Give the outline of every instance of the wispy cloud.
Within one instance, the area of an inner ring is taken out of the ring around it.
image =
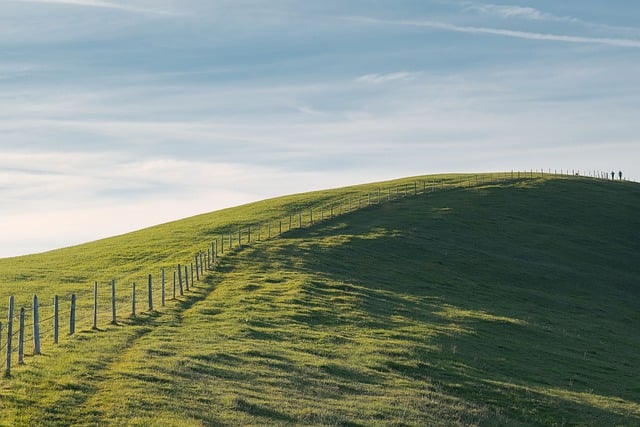
[[[17,3],[40,3],[55,4],[75,6],[100,8],[109,9],[113,9],[132,12],[158,14],[169,14],[172,12],[165,10],[140,7],[130,4],[119,3],[110,1],[96,0],[8,0],[6,1]]]
[[[499,17],[505,19],[514,19],[552,23],[557,23],[574,24],[592,29],[611,32],[612,31],[637,36],[640,32],[640,28],[610,25],[600,23],[590,22],[574,16],[562,16],[547,12],[531,7],[526,7],[514,5],[506,5],[486,4],[480,3],[468,6],[463,10],[466,12],[477,12],[484,15],[490,15]]]
[[[381,74],[369,74],[361,76],[356,79],[356,82],[372,84],[381,84],[390,82],[405,81],[411,81],[418,77],[421,74],[417,72],[393,72],[395,73]]]
[[[598,44],[619,47],[640,48],[640,40],[636,39],[624,38],[591,37],[523,31],[486,27],[464,26],[457,25],[441,21],[424,21],[406,20],[384,20],[365,17],[352,17],[347,19],[359,22],[365,22],[377,24],[385,24],[421,27],[462,33],[475,34],[483,34],[530,40],[585,44]]]
[[[496,15],[503,18],[518,18],[539,21],[566,22],[581,23],[583,21],[575,17],[565,16],[559,16],[549,13],[544,12],[536,8],[511,5],[479,4],[477,5],[469,6],[464,10],[471,11],[476,11],[485,14],[489,14]]]

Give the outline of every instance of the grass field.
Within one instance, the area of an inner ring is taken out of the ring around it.
[[[240,224],[264,222],[343,199],[416,182],[446,182],[449,188],[375,205],[289,232],[279,237],[226,251],[215,271],[183,297],[161,309],[109,325],[105,318],[97,332],[86,326],[56,347],[47,342],[42,356],[27,357],[25,366],[16,367],[11,378],[0,379],[0,418],[2,425],[350,425],[640,425],[640,335],[640,217],[640,187],[636,184],[550,176],[488,184],[460,175],[416,178],[285,197],[205,215],[90,244],[34,256],[0,260],[0,306],[11,294],[26,302],[36,291],[45,301],[55,293],[89,292],[94,280],[145,283],[145,275],[186,260],[225,230],[235,230]],[[119,299],[126,300],[130,289],[121,289]]]

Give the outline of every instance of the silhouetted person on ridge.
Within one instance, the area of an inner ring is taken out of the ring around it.
[[[619,176],[619,179],[622,180],[622,171],[620,171],[618,172]]]
[[[615,173],[613,170],[611,173],[611,179],[614,180],[615,178]]]

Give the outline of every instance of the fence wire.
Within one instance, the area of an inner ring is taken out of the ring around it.
[[[425,195],[449,189],[458,189],[539,178],[544,172],[532,171],[465,176],[455,181],[446,179],[417,181],[412,184],[400,184],[383,187],[364,193],[353,193],[336,200],[323,201],[314,206],[294,208],[284,217],[256,222],[230,224],[224,228],[212,230],[212,239],[205,249],[197,251],[189,261],[181,260],[161,269],[164,273],[164,302],[176,301],[192,287],[197,287],[197,277],[203,280],[206,273],[214,270],[216,260],[227,251],[233,251],[253,242],[277,238],[292,230],[313,226],[322,222],[372,206],[394,202],[407,197]],[[47,337],[47,342],[51,342],[56,331],[54,323],[58,325],[58,339],[68,336],[72,294],[76,297],[75,331],[80,332],[79,326],[92,326],[95,315],[100,325],[113,321],[111,282],[98,284],[98,301],[94,300],[94,286],[58,294],[58,315],[56,323],[54,298],[38,303],[39,325],[39,338]],[[22,332],[24,340],[23,345],[34,340],[33,298],[21,305],[14,301],[12,340],[12,355],[19,352],[18,338]],[[116,280],[116,320],[130,318],[132,305],[131,283],[121,283]],[[138,282],[136,293],[136,313],[147,312],[149,298],[148,275],[140,275],[144,278]],[[159,274],[152,278],[151,301],[155,310],[160,309],[162,298],[162,280]],[[2,335],[0,339],[0,369],[6,368],[6,353],[9,339],[6,324],[2,323]],[[25,308],[24,330],[20,330],[20,308]],[[609,176],[594,173],[595,179]],[[9,306],[0,306],[0,310],[8,312]],[[97,307],[94,315],[94,303]]]

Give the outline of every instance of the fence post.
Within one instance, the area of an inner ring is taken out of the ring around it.
[[[19,320],[19,329],[18,352],[18,364],[23,366],[24,362],[24,339],[25,317],[25,308],[21,307],[20,311]]]
[[[289,218],[289,225],[288,230],[290,231],[292,228],[292,215],[290,215]]]
[[[271,237],[271,222],[269,222],[268,225],[268,239],[272,238]]]
[[[313,208],[310,208],[310,224],[313,225]]]
[[[242,232],[241,227],[238,227],[238,245],[239,247],[242,246],[242,240],[241,242]]]
[[[299,211],[298,216],[299,228],[302,228],[302,216],[301,211]]]
[[[282,235],[282,220],[280,220],[279,223],[279,235]]]
[[[150,273],[148,276],[148,305],[149,311],[153,311],[153,295],[152,280],[152,276]]]
[[[229,232],[229,250],[233,249],[232,248],[232,232]]]
[[[224,237],[223,235],[219,236],[221,237],[221,254],[225,253],[224,252]]]
[[[199,258],[197,253],[194,258],[195,258],[196,277],[197,281],[200,281],[200,273]]]
[[[39,303],[37,295],[34,295],[33,302],[33,330],[34,348],[33,355],[41,355],[40,336],[39,313]]]
[[[117,321],[116,302],[116,283],[115,279],[112,279],[111,288],[111,294],[112,316],[112,320],[111,324],[116,325],[117,325]]]
[[[8,322],[7,325],[7,343],[6,366],[6,370],[5,375],[8,377],[11,373],[11,368],[12,346],[13,327],[14,307],[14,296],[12,295],[9,300]]]
[[[185,264],[184,268],[185,282],[185,290],[188,291],[190,290],[189,279],[189,271],[187,266]],[[193,264],[191,264],[191,275],[193,278]]]
[[[248,225],[248,238],[247,242],[250,243],[251,241],[251,225]]]
[[[161,306],[164,307],[165,305],[165,270],[164,266],[161,270]]]
[[[204,276],[204,257],[205,255],[203,251],[200,251],[200,270],[201,275]]]
[[[178,281],[180,297],[181,296],[185,295],[184,294],[182,278],[182,268],[181,264],[178,264],[178,269],[177,267],[178,273]]]
[[[69,330],[69,335],[73,335],[75,332],[76,306],[76,295],[72,293],[71,298],[71,302]]]
[[[216,259],[217,245],[217,240],[215,240],[212,242],[211,251],[211,260],[210,269],[213,269],[215,264]]]
[[[54,335],[53,340],[54,338],[54,344],[58,344],[59,340],[59,299],[58,295],[54,295]]]
[[[174,269],[173,274],[173,300],[177,299],[176,298],[176,272]]]
[[[93,322],[92,329],[95,330],[97,329],[97,323],[98,301],[98,282],[96,281],[94,282],[93,303]]]
[[[134,281],[132,284],[132,317],[136,318],[136,285]]]

